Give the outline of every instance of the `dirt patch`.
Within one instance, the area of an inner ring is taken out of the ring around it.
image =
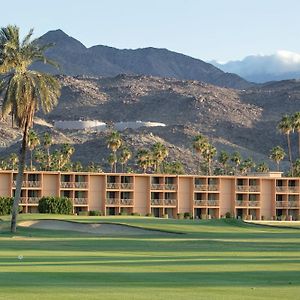
[[[54,220],[34,220],[32,221],[24,221],[19,223],[19,226],[32,228],[53,230],[74,231],[94,234],[98,235],[119,236],[144,235],[170,235],[171,233],[154,230],[149,230],[131,226],[118,224],[98,223],[84,223],[68,221]]]

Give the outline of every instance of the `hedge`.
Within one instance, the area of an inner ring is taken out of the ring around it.
[[[39,202],[38,209],[40,213],[61,214],[72,214],[73,212],[73,207],[72,200],[66,197],[42,197]]]
[[[13,198],[9,197],[0,197],[0,215],[7,215],[11,214],[13,203]]]

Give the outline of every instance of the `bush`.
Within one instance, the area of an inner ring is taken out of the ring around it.
[[[127,211],[123,211],[118,214],[122,216],[127,216],[128,215]]]
[[[190,219],[191,217],[191,213],[189,212],[185,212],[184,215],[185,220],[186,219]]]
[[[230,212],[226,212],[225,217],[225,218],[230,219],[228,218],[232,218],[232,216]]]
[[[163,214],[163,218],[169,219],[167,218],[169,217],[168,214]]]
[[[130,216],[140,216],[140,213],[134,212],[130,214],[132,215]]]
[[[72,200],[66,197],[42,197],[39,202],[38,209],[40,213],[61,214],[72,214],[73,208]]]
[[[184,214],[182,213],[177,213],[177,218],[180,219],[184,219]]]
[[[13,204],[13,198],[9,197],[0,197],[0,215],[7,215],[11,213]]]
[[[153,217],[155,216],[151,213],[148,213],[144,216],[149,217]]]
[[[78,214],[80,216],[88,216],[89,214],[89,212],[87,211],[79,211]]]
[[[102,216],[103,215],[102,211],[98,210],[91,210],[93,211],[89,211],[89,216]]]

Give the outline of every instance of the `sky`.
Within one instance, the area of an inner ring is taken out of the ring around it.
[[[1,8],[4,9],[1,15],[1,27],[13,24],[19,26],[23,34],[34,28],[36,38],[50,30],[61,29],[69,35],[79,40],[87,47],[100,44],[120,48],[129,48],[133,49],[147,47],[165,48],[207,61],[214,59],[221,62],[239,59],[252,54],[271,54],[279,50],[285,50],[300,53],[300,0],[161,0],[80,0],[51,0],[47,1],[29,0],[16,0],[12,1],[0,0]]]

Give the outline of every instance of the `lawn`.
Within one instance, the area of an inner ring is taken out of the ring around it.
[[[81,233],[38,229],[20,228],[15,236],[8,232],[9,217],[2,217],[0,224],[0,299],[172,299],[298,299],[300,292],[300,229],[276,228],[245,223],[235,220],[173,220],[135,217],[69,217],[42,215],[21,215],[20,219],[25,220],[39,218],[65,218],[83,222],[116,222],[146,228],[150,228],[175,232],[167,236],[163,236],[154,231],[150,236],[114,237],[102,237]],[[17,259],[19,255],[24,256],[22,260]]]

